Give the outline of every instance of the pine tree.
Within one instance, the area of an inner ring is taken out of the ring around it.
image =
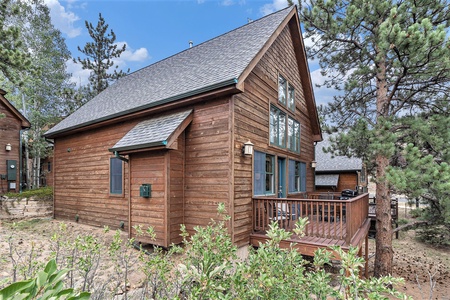
[[[114,58],[119,58],[122,53],[127,49],[125,43],[120,49],[116,43],[115,45],[116,35],[112,29],[108,34],[107,32],[109,25],[105,23],[105,21],[101,14],[99,14],[99,20],[96,27],[87,21],[85,23],[93,42],[89,42],[82,48],[78,47],[78,50],[87,57],[74,59],[74,63],[81,63],[83,68],[92,71],[89,80],[92,91],[91,98],[98,94],[109,86],[110,83],[126,75],[129,71],[129,69],[125,72],[121,70],[119,72],[117,64],[112,73],[107,71],[114,66]]]
[[[390,184],[386,173],[391,164],[396,152],[396,145],[403,129],[402,118],[407,115],[413,116],[419,113],[426,113],[443,106],[448,97],[450,74],[450,46],[447,36],[450,17],[450,9],[447,1],[439,0],[349,0],[312,0],[305,3],[300,1],[300,17],[306,32],[306,37],[312,39],[314,45],[307,50],[310,57],[318,59],[324,75],[329,76],[325,85],[342,91],[327,108],[327,119],[332,127],[344,130],[336,139],[336,146],[341,153],[352,154],[363,158],[374,166],[376,182],[376,196],[377,234],[376,239],[375,276],[391,274],[393,257],[390,205]]]
[[[13,16],[20,15],[19,7],[11,0],[0,0],[0,72],[7,78],[15,83],[21,83],[20,79],[14,71],[22,71],[28,69],[31,65],[30,57],[25,48],[20,33],[20,29],[13,23],[8,21]]]
[[[20,88],[16,89],[9,99],[15,104],[30,121],[32,126],[26,133],[24,144],[26,148],[25,154],[27,161],[32,160],[31,168],[27,169],[27,186],[32,187],[39,187],[41,178],[40,169],[41,159],[47,156],[49,150],[48,143],[42,136],[44,131],[58,120],[65,105],[64,100],[60,95],[63,90],[71,87],[69,81],[70,75],[66,69],[66,62],[71,56],[60,31],[51,24],[50,13],[49,9],[42,0],[16,2],[22,14],[15,16],[10,16],[11,20],[19,29],[24,39],[23,44],[30,52],[34,70],[45,70],[45,72],[26,72],[16,71],[15,76],[21,78],[22,84]]]

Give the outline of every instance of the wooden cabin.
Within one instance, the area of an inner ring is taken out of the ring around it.
[[[30,128],[31,124],[5,97],[6,91],[0,89],[0,194],[8,192],[19,192],[22,182],[21,178],[22,168],[22,154],[21,131],[27,128]]]
[[[323,150],[327,149],[331,146],[330,135],[326,134],[323,134],[323,141],[317,143],[315,150],[316,159],[315,178],[315,191],[323,193],[333,193],[340,195],[343,190],[352,190],[358,192],[359,194],[368,192],[368,177],[366,167],[360,158],[334,155]]]
[[[314,143],[322,139],[296,7],[292,6],[267,16],[158,62],[122,78],[46,133],[46,137],[54,139],[54,214],[56,218],[73,220],[97,226],[108,225],[114,229],[122,225],[134,237],[133,225],[153,226],[156,232],[156,241],[140,240],[165,247],[181,242],[180,225],[185,224],[190,233],[197,225],[206,225],[216,216],[218,204],[224,202],[231,219],[228,226],[234,243],[239,246],[246,246],[256,241],[264,228],[255,227],[261,197],[271,199],[295,199],[314,189],[314,170],[310,167],[314,157]]]

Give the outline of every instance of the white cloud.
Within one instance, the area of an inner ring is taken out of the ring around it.
[[[262,14],[265,15],[267,15],[284,8],[288,6],[288,4],[287,0],[273,0],[273,2],[268,4],[266,4],[260,9]]]
[[[69,60],[67,61],[66,62],[67,72],[72,74],[72,75],[69,81],[74,83],[78,86],[77,87],[86,85],[88,83],[88,79],[90,74],[90,70],[83,70],[81,64],[79,63],[74,63],[73,60]]]
[[[134,62],[141,62],[146,60],[150,58],[149,54],[147,49],[142,47],[136,50],[134,50],[125,42],[117,42],[118,48],[121,48],[125,43],[126,47],[126,50],[121,54],[120,59],[121,60],[125,62],[127,61]]]
[[[65,7],[60,4],[58,0],[44,0],[45,4],[50,8],[50,15],[54,26],[64,33],[70,38],[73,38],[80,35],[82,30],[81,27],[75,27],[73,23],[81,19],[74,13],[69,11],[66,11]]]
[[[134,50],[125,42],[118,42],[117,44],[119,48],[125,44],[127,45],[126,50],[122,53],[120,57],[114,59],[114,65],[120,69],[125,70],[128,68],[128,63],[138,62],[142,62],[150,59],[151,58],[146,48],[141,48]],[[67,72],[72,74],[70,81],[74,83],[78,86],[86,85],[88,82],[88,78],[90,74],[90,70],[83,70],[80,63],[75,63],[71,60],[66,61]],[[112,73],[114,68],[110,68]]]

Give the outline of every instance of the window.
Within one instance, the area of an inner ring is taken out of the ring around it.
[[[278,98],[279,102],[286,106],[287,92],[287,82],[285,78],[283,76],[279,75],[278,90]]]
[[[299,122],[298,122],[293,119],[289,117],[288,120],[288,149],[295,152],[300,153],[300,126]]]
[[[281,75],[279,75],[278,84],[278,101],[286,107],[288,107],[290,110],[295,112],[295,90],[293,86]]]
[[[289,175],[288,173],[289,179],[289,193],[302,192],[306,191],[306,164],[304,163],[292,160],[289,160]]]
[[[255,151],[254,154],[254,195],[261,195],[274,194],[274,156],[266,154],[261,152]]]
[[[120,159],[116,158],[110,158],[110,194],[122,194],[123,192],[123,163]]]
[[[271,106],[270,113],[270,142],[271,144],[285,148],[286,146],[286,114],[274,106]]]
[[[289,109],[295,112],[295,91],[293,87],[289,83],[288,88],[288,105]]]

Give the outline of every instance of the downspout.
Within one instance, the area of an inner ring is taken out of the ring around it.
[[[121,155],[117,152],[119,151],[115,151],[113,152],[115,157],[127,163],[130,161],[126,158],[122,156],[119,156]]]
[[[118,151],[114,151],[113,153],[115,157],[127,163],[128,163],[128,195],[128,238],[131,238],[131,165],[130,160],[120,155]]]
[[[23,168],[22,163],[23,165],[23,160],[22,141],[22,135],[24,131],[29,130],[29,128],[25,129],[21,129],[19,132],[19,193],[23,192],[22,191],[22,184]],[[24,162],[27,163],[27,162],[28,161]]]

